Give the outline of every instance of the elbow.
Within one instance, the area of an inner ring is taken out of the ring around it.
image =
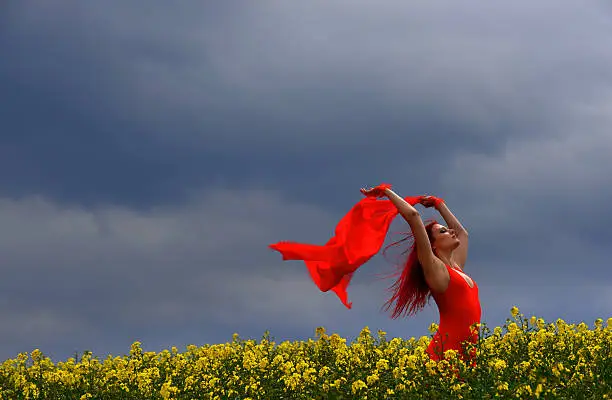
[[[406,209],[402,209],[398,210],[403,217],[407,220],[411,219],[412,220],[419,218],[420,218],[420,213],[415,209],[411,207],[412,208]]]
[[[418,211],[414,210],[401,210],[400,213],[406,222],[408,222],[411,226],[415,223],[420,220],[420,215]]]

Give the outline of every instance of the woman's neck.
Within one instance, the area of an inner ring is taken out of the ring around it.
[[[449,267],[454,267],[454,265],[452,263],[452,250],[450,251],[442,251],[438,250],[436,253],[438,257],[439,258],[447,265],[451,266]]]

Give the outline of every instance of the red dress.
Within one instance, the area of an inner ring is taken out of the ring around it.
[[[427,349],[430,358],[436,361],[443,359],[443,351],[450,349],[458,350],[465,361],[465,355],[461,348],[461,343],[468,340],[475,344],[478,340],[478,332],[470,332],[470,326],[475,323],[480,323],[481,315],[481,309],[476,282],[472,279],[474,287],[470,287],[467,281],[457,270],[446,265],[450,275],[450,281],[446,290],[441,294],[432,293],[440,312],[440,322],[438,330]],[[472,352],[469,356],[472,360],[476,353]]]

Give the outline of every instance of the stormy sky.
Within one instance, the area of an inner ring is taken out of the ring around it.
[[[392,320],[381,309],[392,281],[374,277],[393,268],[381,255],[357,271],[347,293],[354,308],[347,310],[332,292],[320,293],[299,261],[284,261],[266,246],[281,239],[324,244],[338,221],[361,197],[359,188],[389,181],[400,195],[440,195],[470,233],[470,250],[465,272],[479,284],[484,322],[491,328],[502,325],[515,304],[525,315],[592,324],[595,319],[612,317],[612,277],[609,253],[612,242],[612,12],[609,2],[551,1],[530,2],[313,0],[309,1],[189,1],[22,2],[8,0],[0,10],[0,270],[0,359],[38,348],[57,361],[87,349],[99,356],[126,354],[132,341],[141,341],[146,351],[230,341],[233,333],[258,340],[267,329],[277,341],[311,339],[318,325],[352,340],[364,326],[386,331],[389,337],[421,337],[438,317],[434,302],[416,317]],[[410,229],[400,216],[390,231]],[[441,218],[433,210],[420,208],[423,218]]]

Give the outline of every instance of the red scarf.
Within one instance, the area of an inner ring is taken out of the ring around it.
[[[324,246],[283,241],[268,246],[280,252],[285,260],[304,260],[312,279],[322,292],[334,291],[345,306],[350,309],[353,303],[348,303],[347,288],[354,272],[378,252],[382,246],[391,223],[398,213],[397,208],[388,200],[378,200],[372,197],[367,197],[360,200],[340,221],[336,227],[334,236]],[[411,206],[419,203],[421,196],[404,198]]]

